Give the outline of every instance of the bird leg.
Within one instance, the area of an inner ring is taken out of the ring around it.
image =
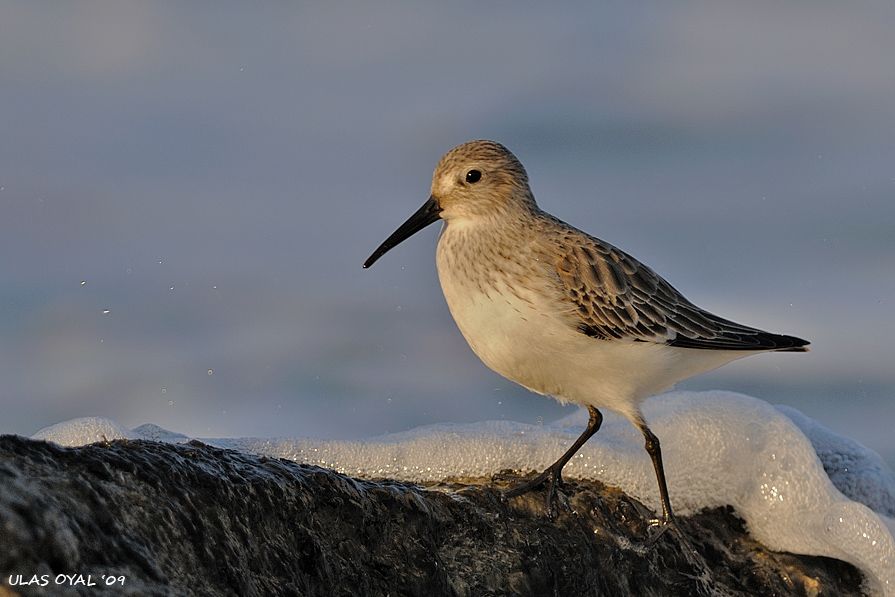
[[[574,455],[599,429],[603,418],[601,413],[592,406],[588,406],[589,420],[586,428],[570,448],[554,463],[534,478],[503,493],[504,498],[510,498],[519,496],[538,488],[546,482],[548,483],[548,490],[546,498],[546,508],[548,517],[552,518],[554,514],[554,503],[557,497],[557,489],[562,483],[562,469]]]
[[[645,438],[645,448],[652,461],[658,483],[662,507],[662,518],[650,520],[650,525],[654,527],[660,527],[660,530],[652,538],[650,542],[654,542],[672,525],[676,525],[676,520],[671,506],[665,476],[659,439],[653,434],[644,421],[640,419],[637,424]]]

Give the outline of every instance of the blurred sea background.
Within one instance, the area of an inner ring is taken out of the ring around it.
[[[583,2],[561,8],[541,3],[173,3],[124,1],[53,3],[6,0],[0,7],[0,432],[30,435],[43,426],[80,416],[106,416],[130,427],[148,422],[198,437],[266,436],[360,438],[432,423],[505,419],[531,423],[554,420],[574,410],[528,392],[484,368],[456,330],[441,296],[434,265],[435,226],[395,249],[367,272],[359,267],[372,250],[426,199],[432,170],[443,151],[470,138],[491,138],[506,144],[525,164],[541,207],[643,260],[699,305],[736,321],[812,340],[812,353],[755,356],[680,385],[687,389],[732,389],[792,407],[895,461],[895,70],[895,6],[890,2]]]

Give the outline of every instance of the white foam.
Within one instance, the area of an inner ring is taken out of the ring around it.
[[[895,510],[895,478],[878,456],[855,442],[836,435],[790,408],[774,408],[761,400],[726,392],[673,392],[645,402],[642,409],[652,429],[661,441],[672,504],[681,515],[707,507],[732,505],[745,520],[752,535],[771,549],[837,558],[852,563],[864,571],[874,593],[895,594],[895,521],[889,517]],[[362,441],[335,441],[300,439],[227,439],[206,441],[217,445],[329,467],[350,475],[418,481],[437,481],[449,476],[486,476],[503,469],[542,470],[566,450],[583,428],[587,416],[582,411],[548,426],[493,421],[467,425],[435,425]],[[607,416],[603,427],[565,468],[566,477],[594,478],[619,487],[656,510],[661,506],[652,466],[643,446],[643,437],[623,419]],[[62,424],[49,428],[71,441],[72,433]]]
[[[63,446],[81,446],[93,443],[121,439],[135,439],[134,434],[110,419],[99,417],[82,417],[53,425],[40,429],[31,438],[37,440],[51,441]]]
[[[836,487],[850,498],[866,505],[875,511],[890,517],[895,516],[895,476],[877,453],[863,446],[854,440],[840,436],[793,408],[777,404],[776,408],[790,418],[810,440],[828,475]]]

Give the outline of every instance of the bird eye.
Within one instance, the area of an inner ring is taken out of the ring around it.
[[[478,170],[473,169],[466,173],[466,182],[470,183],[474,183],[478,182],[481,178],[482,173]]]

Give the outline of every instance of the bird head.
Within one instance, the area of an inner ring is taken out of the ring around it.
[[[448,151],[439,161],[433,174],[430,197],[419,210],[415,213],[378,247],[363,265],[369,267],[384,254],[420,230],[440,219],[447,222],[458,221],[481,221],[536,207],[528,182],[527,173],[519,160],[506,148],[497,142],[486,140],[477,140],[462,144]]]

